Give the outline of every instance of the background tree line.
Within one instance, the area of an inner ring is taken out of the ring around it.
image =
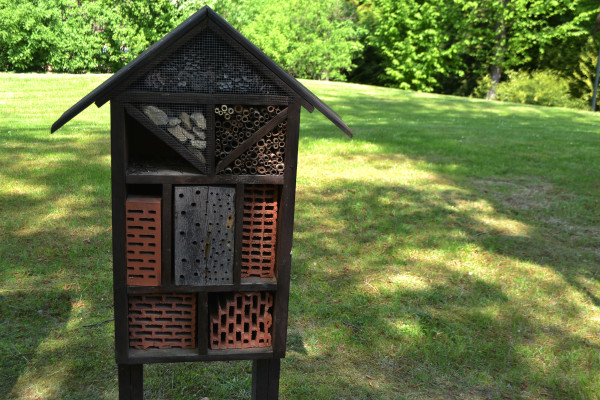
[[[477,96],[548,105],[587,107],[591,96],[599,43],[596,34],[599,0],[289,0],[285,2],[260,0],[0,0],[0,71],[115,72],[205,4],[209,5],[293,75],[300,78],[340,80],[440,93]]]

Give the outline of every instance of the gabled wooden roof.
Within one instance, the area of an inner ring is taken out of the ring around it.
[[[298,97],[303,107],[311,112],[316,108],[351,138],[352,134],[350,129],[343,121],[340,116],[309,90],[272,60],[215,12],[207,5],[161,39],[155,43],[124,67],[63,113],[59,119],[55,121],[51,128],[51,132],[53,133],[94,102],[99,108],[131,84],[130,79],[138,73],[140,69],[144,68],[186,35],[193,31],[200,24],[208,20],[225,32],[245,50],[253,56],[294,92]]]

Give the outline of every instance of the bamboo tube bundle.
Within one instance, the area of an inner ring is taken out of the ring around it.
[[[277,116],[284,107],[272,105],[262,106],[246,106],[238,104],[233,105],[221,104],[215,107],[215,147],[217,163],[226,158],[229,154],[248,140],[263,126]],[[288,123],[284,120],[273,129],[265,134],[219,173],[223,174],[282,175],[284,168],[284,161],[285,137]]]

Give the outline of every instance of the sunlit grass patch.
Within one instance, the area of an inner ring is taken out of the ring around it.
[[[306,85],[335,109],[354,130],[355,139],[347,138],[319,114],[303,112],[300,142],[287,356],[282,363],[281,399],[505,399],[594,399],[600,392],[600,323],[599,245],[600,119],[591,113],[408,92],[360,85],[306,81]],[[50,137],[49,126],[62,112],[109,76],[0,74],[0,373],[0,399],[117,399],[117,380],[113,354],[109,118],[108,107],[91,107]],[[250,398],[251,362],[145,366],[147,399],[245,399]]]

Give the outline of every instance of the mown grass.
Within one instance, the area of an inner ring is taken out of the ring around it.
[[[600,119],[591,113],[466,99],[363,86],[308,81],[306,85],[341,114],[357,135],[348,140],[321,115],[302,114],[289,331],[287,358],[282,362],[281,399],[594,399],[600,397],[600,280],[600,183]],[[108,76],[93,76],[1,74],[0,89],[0,399],[117,399],[112,322],[88,326],[112,318],[111,272],[109,108],[90,108],[51,137],[49,125],[66,109]],[[251,366],[248,362],[145,366],[147,399],[249,399]]]

